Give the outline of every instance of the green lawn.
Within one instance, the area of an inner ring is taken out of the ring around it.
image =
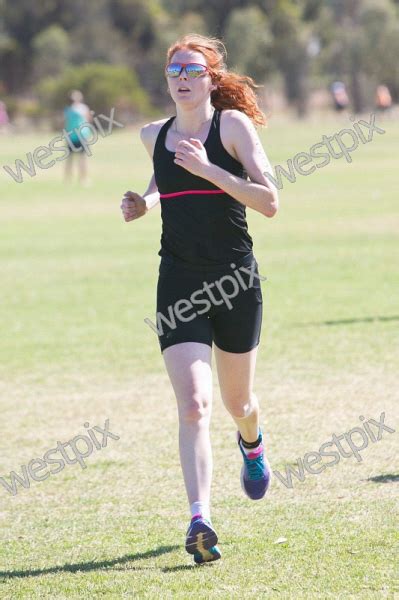
[[[215,368],[212,428],[214,463],[212,515],[219,537],[222,560],[197,568],[183,546],[189,515],[178,454],[176,405],[155,334],[143,319],[154,318],[161,224],[159,206],[139,221],[124,223],[119,206],[125,190],[145,191],[153,167],[136,130],[118,132],[98,142],[89,161],[92,187],[62,184],[62,162],[19,185],[0,169],[1,220],[0,403],[2,421],[0,477],[6,478],[57,445],[85,432],[84,423],[102,427],[108,418],[110,431],[120,437],[86,459],[87,469],[74,464],[25,490],[20,484],[15,496],[0,485],[0,598],[295,598],[397,598],[399,447],[398,166],[399,122],[376,120],[387,132],[355,150],[351,164],[339,159],[292,184],[287,181],[280,193],[280,210],[272,220],[248,209],[247,217],[263,282],[264,316],[255,383],[271,466],[280,472],[337,435],[363,425],[358,416],[378,420],[385,411],[385,423],[392,429],[361,452],[362,462],[347,457],[317,476],[308,474],[289,489],[275,477],[265,499],[254,503],[243,495],[239,480],[241,457],[236,445],[234,424],[222,405]],[[276,165],[351,124],[346,118],[329,116],[300,123],[277,118],[260,134],[271,163]],[[56,135],[52,132],[0,138],[0,165],[9,165]]]

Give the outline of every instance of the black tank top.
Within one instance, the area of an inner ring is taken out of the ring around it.
[[[157,254],[162,257],[170,255],[178,261],[182,261],[187,264],[211,266],[228,263],[252,253],[253,242],[248,230],[246,218],[246,206],[238,201],[209,181],[193,174],[174,162],[175,153],[165,147],[166,133],[176,116],[172,116],[161,128],[156,140],[153,157],[155,179],[160,195],[162,222],[161,248]],[[215,108],[209,133],[204,145],[210,162],[239,177],[246,178],[247,174],[242,164],[229,154],[222,144],[220,136],[220,111]]]

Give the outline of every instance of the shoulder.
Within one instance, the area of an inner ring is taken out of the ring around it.
[[[70,106],[71,111],[75,112],[84,117],[85,117],[89,114],[90,114],[89,108],[86,104],[82,103],[74,103],[74,104]]]
[[[242,111],[235,109],[224,109],[221,111],[220,124],[221,134],[228,144],[235,146],[237,142],[248,137],[248,134],[254,134],[256,131],[252,120]]]
[[[151,137],[156,136],[159,132],[161,128],[171,117],[167,117],[162,119],[148,123],[141,127],[140,133],[141,139],[147,139]]]
[[[140,137],[142,142],[150,156],[152,158],[155,145],[157,137],[162,127],[171,117],[167,117],[162,119],[148,123],[141,127],[140,132]]]
[[[237,160],[242,161],[242,160],[239,156],[240,153],[242,157],[243,152],[239,153],[238,148],[243,146],[246,140],[248,141],[256,132],[255,128],[250,118],[243,112],[237,109],[224,109],[221,111],[220,122],[220,134],[222,142],[228,152]]]
[[[223,109],[221,112],[221,117],[225,122],[227,124],[237,128],[242,128],[243,126],[247,126],[253,125],[251,119],[243,112],[237,109]]]

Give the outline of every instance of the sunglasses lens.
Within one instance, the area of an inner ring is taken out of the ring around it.
[[[170,77],[178,77],[180,73],[181,69],[181,65],[178,63],[171,63],[167,66],[166,71],[167,75]]]
[[[203,66],[199,64],[189,64],[191,65],[187,65],[186,70],[188,76],[192,78],[195,78],[201,76],[205,71],[206,73],[206,67]]]

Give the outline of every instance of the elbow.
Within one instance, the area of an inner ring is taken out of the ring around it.
[[[279,201],[277,193],[272,193],[272,196],[268,195],[264,212],[264,215],[268,218],[270,218],[274,217],[278,210],[279,206]]]
[[[264,214],[265,214],[266,217],[271,218],[277,213],[278,208],[279,207],[274,204],[272,204],[268,206],[268,207]]]

